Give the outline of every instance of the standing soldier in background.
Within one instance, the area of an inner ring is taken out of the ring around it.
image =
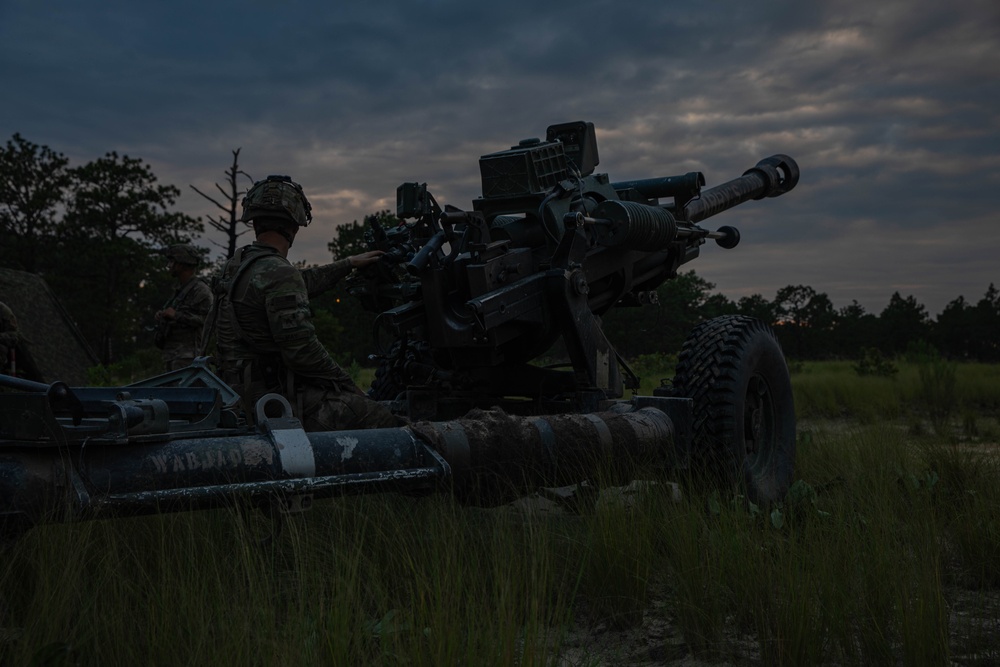
[[[15,350],[20,338],[16,317],[10,308],[0,301],[0,371],[4,374],[16,375],[16,365]]]
[[[241,395],[248,418],[253,418],[253,407],[261,396],[272,391],[286,397],[307,432],[399,426],[399,421],[387,408],[367,397],[331,357],[316,336],[308,299],[326,290],[355,269],[376,262],[382,251],[372,251],[337,260],[330,264],[299,271],[286,258],[298,230],[311,222],[311,207],[300,186],[287,176],[271,176],[254,184],[244,199],[242,220],[253,225],[257,241],[238,250],[223,269],[217,285],[217,362],[220,376]]]
[[[211,289],[204,280],[194,275],[200,260],[194,247],[187,244],[174,244],[163,250],[169,262],[168,267],[171,274],[179,283],[173,296],[155,316],[157,327],[154,342],[162,351],[164,364],[167,371],[188,367],[196,356],[196,351],[200,344],[205,321],[212,308],[213,298]]]

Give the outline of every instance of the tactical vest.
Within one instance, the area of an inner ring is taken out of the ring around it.
[[[280,352],[258,349],[244,332],[237,316],[234,297],[249,269],[260,259],[274,255],[264,251],[245,260],[244,255],[251,246],[241,247],[227,264],[222,274],[215,282],[213,290],[215,295],[216,319],[221,309],[225,309],[225,317],[236,339],[247,351],[247,356],[239,359],[228,358],[228,354],[219,360],[220,376],[242,396],[245,402],[250,402],[255,394],[274,391],[283,394],[294,404],[294,388],[281,359]],[[245,405],[248,415],[252,414],[251,406]],[[217,345],[221,348],[221,340]]]

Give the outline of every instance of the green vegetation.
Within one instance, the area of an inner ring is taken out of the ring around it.
[[[596,665],[684,657],[754,664],[993,664],[1000,659],[995,623],[1000,607],[1000,367],[917,358],[898,361],[898,374],[860,376],[849,362],[806,363],[792,376],[800,418],[797,481],[781,505],[757,508],[731,493],[698,488],[681,476],[681,501],[668,484],[637,484],[622,492],[606,491],[588,514],[552,513],[542,501],[493,509],[466,508],[445,495],[418,498],[390,495],[325,500],[305,514],[288,516],[273,536],[274,520],[255,511],[235,509],[36,528],[5,550],[0,576],[0,664],[423,665]],[[653,376],[670,374],[647,358],[634,363]],[[623,640],[630,631],[645,636],[638,649]]]
[[[929,428],[949,440],[957,439],[970,426],[955,419],[962,413],[984,429],[982,437],[997,439],[996,417],[1000,410],[1000,366],[974,363],[954,363],[935,357],[923,361],[898,363],[898,373],[890,376],[858,375],[853,364],[846,362],[812,362],[805,364],[801,371],[793,374],[796,409],[800,418],[851,419],[869,424],[891,420],[904,421],[916,435]]]
[[[161,185],[149,165],[139,159],[111,152],[80,166],[71,166],[66,156],[14,134],[0,149],[0,267],[41,274],[71,314],[103,364],[109,364],[138,349],[151,344],[151,335],[143,330],[153,324],[152,315],[172,293],[173,284],[158,249],[170,244],[187,240],[204,230],[200,220],[173,210],[181,191],[173,185]]]

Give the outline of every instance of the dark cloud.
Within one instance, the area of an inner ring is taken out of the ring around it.
[[[934,314],[959,293],[975,300],[997,276],[995,257],[1000,163],[1000,6],[993,0],[970,0],[944,5],[926,0],[834,0],[757,4],[727,0],[685,4],[663,0],[481,3],[435,0],[337,5],[303,2],[63,3],[11,0],[0,4],[0,69],[6,94],[0,109],[0,127],[84,162],[114,150],[147,160],[163,182],[207,186],[221,179],[236,147],[249,174],[291,173],[316,199],[317,223],[296,247],[300,258],[322,262],[333,225],[393,205],[395,186],[406,180],[427,181],[439,199],[466,208],[479,193],[478,156],[542,134],[549,123],[585,119],[598,126],[602,165],[614,180],[704,171],[711,186],[737,176],[763,156],[785,152],[800,162],[800,188],[781,199],[749,203],[718,219],[742,227],[744,242],[732,252],[709,247],[693,267],[732,297],[759,292],[769,297],[786,284],[810,284],[842,306],[855,299],[877,312],[895,290],[915,295]],[[196,195],[186,193],[180,207],[194,215],[212,212]]]

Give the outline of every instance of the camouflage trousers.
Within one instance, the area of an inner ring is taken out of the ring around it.
[[[396,417],[383,405],[363,395],[318,387],[304,387],[300,394],[302,410],[301,420],[305,431],[309,432],[394,427],[400,426],[405,422]]]
[[[181,347],[177,346],[167,346],[162,352],[162,357],[164,365],[166,371],[176,370],[190,366],[195,357],[195,351],[193,348],[186,346]]]

